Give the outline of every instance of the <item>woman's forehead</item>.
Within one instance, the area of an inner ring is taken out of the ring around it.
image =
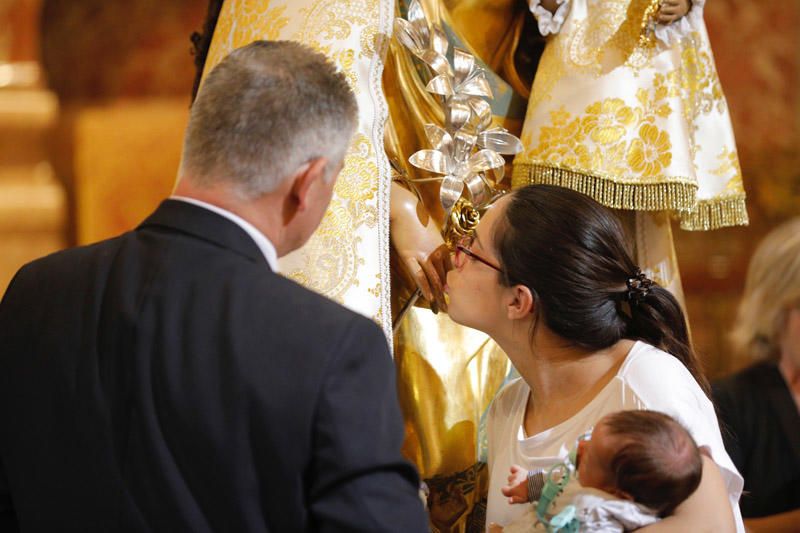
[[[506,195],[494,202],[483,214],[475,233],[476,239],[483,248],[491,245],[494,226],[504,211],[507,204],[510,200],[510,195]]]

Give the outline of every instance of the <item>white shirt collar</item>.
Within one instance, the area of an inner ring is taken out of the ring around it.
[[[264,256],[271,269],[275,272],[278,272],[278,259],[276,249],[269,239],[253,225],[237,215],[229,211],[219,207],[194,198],[174,195],[169,198],[171,199],[186,202],[206,209],[216,213],[232,221],[244,230],[253,240]]]

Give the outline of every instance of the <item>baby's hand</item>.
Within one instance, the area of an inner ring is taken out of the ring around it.
[[[503,495],[507,497],[510,504],[519,503],[524,503],[528,502],[528,490],[527,486],[528,472],[527,470],[517,465],[512,465],[510,469],[510,474],[508,477],[508,484],[500,489]]]

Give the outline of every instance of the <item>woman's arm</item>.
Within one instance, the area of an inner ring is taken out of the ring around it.
[[[652,525],[638,530],[646,533],[679,532],[691,531],[696,533],[705,532],[736,532],[736,526],[726,487],[719,468],[713,460],[703,454],[703,468],[701,481],[696,491],[675,510],[674,514]]]

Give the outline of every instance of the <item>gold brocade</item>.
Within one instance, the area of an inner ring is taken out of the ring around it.
[[[280,268],[285,275],[374,319],[381,324],[389,338],[391,330],[388,217],[390,170],[383,148],[383,131],[387,110],[381,88],[382,58],[385,54],[393,15],[392,2],[388,0],[226,0],[221,10],[205,66],[205,74],[232,50],[258,39],[276,40],[283,39],[301,42],[327,55],[343,72],[355,92],[359,107],[359,124],[334,190],[333,198],[318,230],[303,248],[281,259]]]

